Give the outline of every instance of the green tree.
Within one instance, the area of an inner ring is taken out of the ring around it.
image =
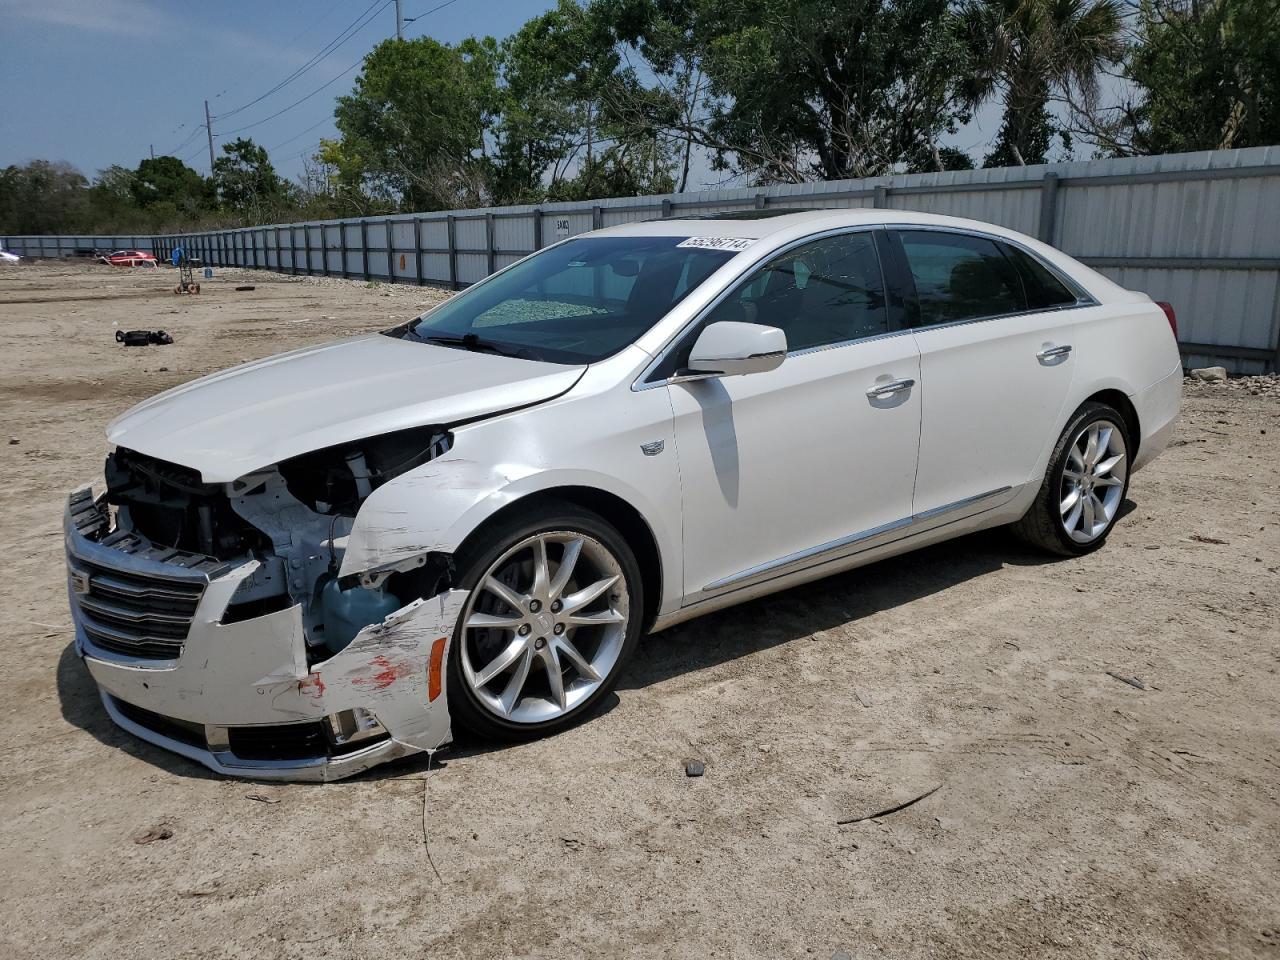
[[[84,176],[67,163],[36,160],[21,166],[11,165],[0,172],[0,232],[19,234],[48,234],[74,232],[84,224],[88,210],[87,182]]]
[[[1102,143],[1112,153],[1159,153],[1247,147],[1280,143],[1280,0],[1144,0],[1138,12],[1135,44],[1131,47],[1126,66],[1126,75],[1143,89],[1139,98],[1120,112],[1118,135]]]
[[[572,0],[561,0],[555,9],[531,20],[501,46],[502,83],[495,129],[494,194],[500,202],[530,201],[543,197],[583,199],[671,189],[670,156],[648,111],[631,109],[649,94],[633,69],[623,62],[608,5],[598,3],[585,8]]]
[[[220,205],[225,209],[247,216],[251,222],[278,212],[286,196],[286,185],[277,174],[270,161],[266,150],[246,137],[222,145],[223,155],[215,160],[213,170],[213,181]]]
[[[675,99],[686,99],[702,74],[708,82],[706,119],[680,121],[695,142],[715,151],[720,167],[764,180],[793,181],[869,176],[891,171],[923,150],[933,154],[939,137],[967,118],[958,97],[958,78],[965,75],[967,52],[957,38],[949,0],[616,0],[623,8],[619,21],[660,75],[691,77]]]
[[[135,202],[142,208],[156,208],[167,215],[169,210],[188,221],[213,208],[215,199],[212,184],[197,172],[173,156],[161,156],[142,160],[130,186]]]
[[[370,188],[399,197],[408,208],[425,210],[478,204],[486,200],[488,173],[486,142],[497,104],[497,44],[491,39],[468,39],[454,47],[424,36],[413,40],[388,40],[378,45],[366,58],[352,94],[338,98],[335,115],[345,154],[359,157]]]
[[[968,0],[961,14],[962,32],[970,52],[973,73],[966,84],[966,95],[973,108],[999,96],[1004,110],[1001,128],[985,165],[1044,163],[1054,132],[1058,131],[1048,107],[1055,94],[1090,107],[1096,100],[1099,73],[1107,63],[1118,61],[1123,51],[1121,39],[1121,8],[1119,0]]]

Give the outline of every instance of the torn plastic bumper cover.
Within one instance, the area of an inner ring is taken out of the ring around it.
[[[218,772],[255,779],[331,780],[349,776],[390,759],[443,746],[451,739],[446,692],[448,649],[466,592],[451,590],[411,602],[358,632],[348,646],[324,660],[309,663],[303,612],[298,604],[242,619],[223,616],[240,585],[261,572],[262,561],[251,557],[226,562],[156,545],[126,530],[111,531],[105,504],[86,485],[70,495],[64,518],[70,600],[76,631],[76,647],[97,684],[111,719],[138,737],[195,760]]]

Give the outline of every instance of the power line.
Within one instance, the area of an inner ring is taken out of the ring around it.
[[[427,16],[455,3],[458,0],[444,0],[446,1],[414,17],[404,18],[404,23],[411,23],[422,19]]]
[[[283,147],[309,133],[324,124],[332,120],[332,116],[325,116],[316,123],[291,137],[274,146],[269,148],[269,152],[273,152]]]
[[[303,97],[269,116],[262,119],[228,131],[224,131],[223,136],[238,133],[261,125],[280,116],[305,102],[357,68],[365,61],[363,55],[361,58],[318,88],[312,91]]]
[[[347,68],[314,90],[273,114],[254,122],[223,132],[222,137],[237,134],[261,125],[281,116],[315,96],[362,65],[367,55],[365,54]],[[457,0],[445,0],[406,22],[420,20],[459,1]],[[278,149],[301,137],[331,118],[327,117],[278,145],[273,150]],[[392,0],[385,0],[369,17],[362,16],[365,25],[389,6]],[[300,153],[287,158],[285,162],[297,158],[315,147],[310,147]]]
[[[335,38],[328,43],[305,63],[284,79],[251,101],[216,116],[220,120],[231,117],[266,99],[320,63],[348,41],[393,1],[391,0],[375,0]]]
[[[189,144],[204,128],[202,124],[195,126],[187,137],[181,143],[171,150],[167,151],[165,155],[175,156]]]

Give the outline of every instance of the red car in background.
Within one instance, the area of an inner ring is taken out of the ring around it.
[[[126,267],[147,266],[154,267],[158,266],[157,258],[151,253],[143,250],[120,250],[98,257],[101,261],[109,265]]]

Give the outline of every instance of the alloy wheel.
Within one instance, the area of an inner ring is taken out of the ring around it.
[[[1065,531],[1076,543],[1087,544],[1106,534],[1119,509],[1125,488],[1128,465],[1124,435],[1121,429],[1109,420],[1101,419],[1085,424],[1069,445],[1060,485],[1060,517]]]
[[[572,531],[549,531],[528,536],[505,551],[481,577],[464,610],[460,662],[463,676],[477,702],[499,719],[520,724],[544,723],[568,714],[604,683],[618,662],[626,639],[630,598],[620,563],[604,545],[588,535]]]

